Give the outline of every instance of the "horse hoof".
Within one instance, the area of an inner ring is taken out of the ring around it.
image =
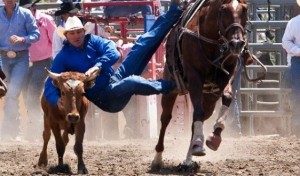
[[[205,150],[203,146],[203,144],[201,140],[199,139],[195,141],[194,140],[194,144],[192,148],[192,155],[195,156],[202,156],[206,155]]]
[[[206,143],[207,147],[214,151],[216,151],[219,147],[222,140],[221,136],[217,136],[217,135],[212,134],[206,139]]]
[[[206,154],[205,149],[203,147],[199,146],[197,146],[195,145],[192,150],[192,155],[195,156],[205,156]]]

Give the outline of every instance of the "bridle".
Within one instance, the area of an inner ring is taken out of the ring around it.
[[[217,58],[215,58],[212,62],[207,56],[203,55],[207,58],[207,61],[216,67],[220,69],[228,75],[229,75],[229,72],[224,68],[224,64],[226,61],[232,54],[229,50],[229,42],[225,36],[234,28],[239,28],[241,31],[243,36],[247,36],[246,35],[246,31],[244,27],[238,22],[237,23],[237,18],[233,19],[236,20],[231,24],[225,28],[224,23],[223,25],[224,18],[223,16],[224,12],[223,8],[220,8],[218,12],[218,28],[219,26],[218,32],[219,36],[217,40],[206,37],[200,33],[200,30],[198,30],[197,36],[201,41],[218,46],[219,53],[220,53]],[[198,28],[200,29],[200,21],[198,24]],[[243,37],[243,40],[246,44],[245,38],[246,37]],[[224,0],[219,3],[224,4]],[[200,46],[202,47],[201,43]],[[219,61],[223,60],[222,61],[222,62]]]
[[[223,15],[224,13],[222,7],[218,12],[218,19],[219,33],[218,31],[219,36],[217,40],[215,39],[209,38],[201,34],[199,30],[196,32],[189,29],[186,26],[190,20],[194,17],[196,13],[203,5],[205,0],[197,0],[187,13],[185,17],[184,15],[181,22],[181,27],[179,28],[177,44],[178,52],[180,58],[182,58],[180,43],[183,33],[187,33],[199,39],[199,45],[201,50],[203,50],[203,55],[209,63],[223,71],[225,74],[229,75],[230,73],[224,68],[224,64],[226,61],[232,54],[229,50],[229,42],[225,36],[234,28],[238,28],[242,31],[243,40],[246,46],[248,45],[247,36],[246,38],[247,31],[244,26],[237,22],[237,18],[235,18],[233,23],[226,27],[224,26],[223,21]],[[219,51],[219,55],[214,60],[210,60],[204,51],[202,41],[217,46]],[[254,82],[258,81],[264,78],[264,75],[258,78],[254,79],[250,79],[248,75],[246,75],[247,79]],[[255,57],[251,57],[256,61],[263,67],[264,73],[266,73],[266,67]],[[244,52],[250,52],[245,47],[240,54]],[[237,59],[236,67],[241,64],[239,59]],[[222,0],[221,5],[224,4],[225,0]],[[200,22],[198,22],[198,30],[200,27]],[[245,69],[245,65],[243,63],[244,67]]]

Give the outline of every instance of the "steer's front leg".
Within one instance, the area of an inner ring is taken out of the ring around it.
[[[85,166],[82,155],[83,155],[83,144],[82,146],[85,130],[85,125],[83,121],[82,121],[77,124],[76,129],[75,135],[76,135],[75,143],[74,147],[74,151],[77,156],[78,160],[78,174],[88,174],[88,171]]]
[[[56,144],[56,148],[58,156],[58,165],[62,166],[63,164],[63,158],[65,151],[65,145],[62,138],[61,131],[59,124],[53,124],[52,127],[52,131],[54,135]]]
[[[47,150],[48,143],[50,139],[51,135],[50,123],[49,116],[48,118],[45,114],[44,116],[44,124],[43,139],[44,143],[43,144],[43,148],[40,154],[39,160],[38,162],[38,166],[47,166],[48,163]]]

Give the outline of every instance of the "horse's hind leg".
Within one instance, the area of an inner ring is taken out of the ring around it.
[[[155,148],[156,152],[156,154],[152,162],[151,167],[153,169],[158,169],[162,167],[163,166],[162,157],[162,153],[164,149],[164,140],[166,129],[168,125],[172,118],[172,112],[173,108],[177,95],[176,93],[172,93],[170,94],[162,95],[161,105],[162,105],[161,123],[161,127],[159,137],[158,142]]]

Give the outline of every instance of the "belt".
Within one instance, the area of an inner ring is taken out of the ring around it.
[[[29,51],[28,50],[14,51],[10,50],[12,51],[8,51],[0,50],[0,55],[8,58],[13,58],[25,56],[27,54],[28,54]]]

